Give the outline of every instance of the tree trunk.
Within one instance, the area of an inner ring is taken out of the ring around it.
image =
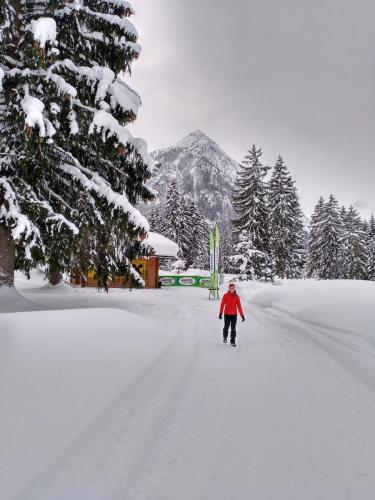
[[[0,224],[0,286],[6,286],[10,287],[14,286],[15,255],[15,244],[10,231],[4,224]]]
[[[63,277],[61,271],[59,264],[53,261],[50,261],[49,264],[48,275],[49,283],[54,286],[58,285],[62,280]]]

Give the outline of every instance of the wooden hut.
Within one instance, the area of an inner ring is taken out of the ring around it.
[[[159,280],[159,269],[160,259],[177,259],[177,255],[179,248],[177,244],[171,240],[155,232],[149,232],[147,236],[143,239],[144,244],[148,245],[152,249],[150,255],[146,256],[140,256],[132,261],[132,265],[145,282],[145,288],[157,288]],[[95,269],[89,271],[84,277],[76,275],[71,275],[71,284],[76,286],[89,287],[97,287],[98,283],[95,277]],[[109,288],[129,288],[130,285],[124,276],[118,276],[109,282]]]

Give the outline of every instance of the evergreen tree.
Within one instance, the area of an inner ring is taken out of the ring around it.
[[[154,208],[151,212],[148,218],[149,223],[150,227],[150,230],[155,232],[160,233],[162,225],[162,220],[161,216],[160,211],[158,208]]]
[[[176,181],[172,181],[167,191],[167,197],[163,214],[163,219],[161,227],[161,234],[162,234],[173,241],[178,244],[180,249],[179,254],[181,260],[186,260],[186,252],[189,247],[190,228],[188,223],[186,220],[186,205],[184,200],[182,197]]]
[[[219,266],[221,272],[230,274],[236,272],[233,266],[233,262],[231,258],[235,252],[234,238],[231,230],[228,228],[221,234],[220,241]]]
[[[191,267],[199,269],[207,269],[209,266],[208,243],[209,235],[209,226],[206,220],[194,202],[191,202],[190,205],[187,205],[188,209],[185,214],[184,226],[189,228],[189,234],[188,245],[185,252],[187,268]]]
[[[271,253],[275,262],[275,271],[278,276],[282,278],[292,278],[299,277],[301,272],[301,267],[300,265],[303,236],[302,212],[300,208],[298,194],[293,180],[281,156],[279,156],[276,163],[269,185],[269,217],[270,247]]]
[[[135,119],[140,102],[139,96],[125,84],[125,74],[130,71],[132,61],[138,57],[137,32],[128,18],[134,12],[128,2],[99,2],[95,0],[64,4],[61,10],[58,2],[21,2],[9,0],[1,5],[0,31],[3,42],[0,49],[0,100],[1,104],[0,177],[1,231],[9,236],[8,241],[18,240],[17,252],[20,265],[25,268],[37,259],[47,261],[58,271],[68,267],[72,261],[79,264],[80,269],[92,265],[96,266],[99,280],[106,286],[108,276],[125,267],[130,273],[130,261],[138,247],[138,237],[148,230],[148,223],[134,207],[138,200],[149,200],[154,196],[144,184],[150,176],[151,161],[144,142],[131,136],[125,126]],[[11,17],[14,21],[10,28],[8,21]]]
[[[247,280],[252,280],[273,281],[275,274],[275,266],[271,256],[265,252],[255,249],[252,241],[249,237],[248,232],[244,230],[239,236],[239,241],[235,248],[235,254],[230,257],[230,260],[235,269],[239,271],[243,275],[245,275]]]
[[[257,255],[261,254],[265,256],[269,253],[269,239],[268,224],[269,218],[267,194],[268,190],[265,181],[265,177],[269,168],[260,162],[260,158],[262,154],[261,149],[257,149],[255,144],[248,153],[239,168],[233,194],[233,205],[237,218],[233,221],[235,237],[238,241],[236,257],[232,259],[232,263],[241,262],[237,259],[241,247],[245,253],[243,257],[243,263],[239,265],[242,270],[245,266],[247,275],[251,280],[254,276],[261,279],[263,266]],[[251,256],[255,256],[251,264]]]
[[[336,279],[340,277],[340,257],[342,238],[342,224],[339,207],[337,201],[331,194],[327,203],[321,198],[318,203],[311,220],[311,228],[309,240],[309,251],[308,274],[321,279]]]
[[[370,221],[366,220],[367,219],[362,219],[362,231],[363,231],[365,235],[366,245],[367,245],[369,240],[370,234]]]
[[[319,242],[322,254],[322,262],[321,277],[324,279],[336,279],[340,277],[340,247],[342,243],[342,230],[343,230],[338,203],[334,196],[330,195],[328,201],[325,205],[323,212],[323,218],[322,225],[323,227],[322,238]]]
[[[290,278],[300,278],[305,274],[307,247],[307,233],[304,227],[303,219],[304,215],[300,205],[299,196],[294,181],[291,177],[288,181],[291,185],[290,189],[292,194],[291,199],[291,209],[293,216],[293,224],[294,232],[291,236],[291,245],[292,253],[291,264],[288,276]],[[276,262],[273,263],[276,267]]]
[[[252,241],[247,231],[245,230],[239,234],[238,238],[238,242],[235,246],[233,253],[229,259],[234,268],[243,275],[245,275],[247,280],[252,280],[256,279],[255,269],[256,261],[256,257],[258,254],[263,255],[260,251],[255,249]]]
[[[274,281],[276,273],[275,268],[276,270],[276,265],[274,260],[271,254],[265,253],[263,255],[259,257],[259,267],[261,270],[261,272],[258,278],[259,280],[267,282],[271,281],[272,282]]]
[[[367,257],[368,255],[367,264],[367,279],[372,280],[370,281],[375,281],[375,218],[373,214],[370,219],[368,231],[367,248]]]
[[[346,220],[348,212],[345,206],[342,206],[340,210],[340,216],[343,223],[344,223],[345,219]]]
[[[254,247],[258,250],[263,251],[268,249],[268,226],[267,228],[268,217],[267,186],[264,180],[269,167],[263,165],[259,160],[263,152],[254,145],[248,153],[239,168],[233,194],[233,206],[236,213],[237,217],[233,222],[234,228],[234,234],[238,237],[243,231],[247,231]]]
[[[307,272],[308,276],[318,278],[321,266],[321,256],[320,249],[318,245],[318,241],[320,237],[320,232],[325,201],[321,196],[318,202],[311,217],[310,224],[310,228],[308,246],[308,255]]]
[[[367,272],[367,261],[366,234],[364,230],[363,223],[358,212],[351,205],[348,211],[344,207],[341,211],[342,228],[342,233],[340,257],[340,276],[345,279],[365,279]]]

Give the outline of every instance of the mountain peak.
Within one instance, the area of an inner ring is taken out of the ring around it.
[[[186,136],[175,144],[174,143],[174,147],[180,147],[185,148],[197,143],[197,142],[201,141],[206,142],[213,142],[206,134],[199,129],[193,131]]]
[[[189,134],[188,135],[190,136],[194,136],[198,137],[202,136],[207,137],[207,136],[204,132],[199,129],[197,129],[193,131]]]
[[[165,203],[167,192],[171,179],[176,179],[185,198],[195,202],[207,219],[212,221],[227,220],[232,216],[232,211],[230,199],[237,165],[235,161],[226,154],[215,141],[208,137],[205,133],[198,129],[193,131],[177,143],[169,147],[158,150],[152,153],[152,157],[161,166],[155,171],[150,185],[158,192],[161,205]]]

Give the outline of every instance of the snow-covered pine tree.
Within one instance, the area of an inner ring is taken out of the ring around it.
[[[368,271],[369,273],[369,254],[370,234],[370,220],[364,219],[362,219],[362,228],[365,235],[366,255],[367,255],[366,260],[366,270],[365,279],[368,280],[369,278]]]
[[[132,137],[124,126],[135,119],[141,98],[125,84],[125,72],[130,72],[131,62],[138,57],[137,32],[128,18],[134,11],[128,2],[87,0],[61,4],[40,2],[22,2],[7,0],[8,12],[18,20],[12,30],[4,28],[1,35],[8,39],[0,54],[2,83],[3,115],[0,148],[3,204],[0,221],[11,233],[13,240],[20,240],[18,253],[30,259],[30,247],[39,245],[39,253],[57,267],[64,268],[64,256],[61,251],[66,245],[51,245],[62,232],[70,239],[75,261],[83,268],[93,264],[98,270],[99,278],[106,287],[108,274],[116,273],[120,267],[130,269],[130,260],[138,245],[138,236],[148,230],[148,223],[134,207],[136,201],[152,199],[153,195],[145,185],[152,163],[143,141]],[[121,246],[117,249],[113,241]]]
[[[186,254],[186,262],[187,268],[191,267],[199,269],[208,269],[209,265],[208,245],[209,233],[209,226],[206,220],[194,202],[191,202],[187,207],[184,219],[185,227],[189,227],[189,232],[190,236],[188,240],[188,245],[185,252]]]
[[[340,256],[342,240],[342,234],[343,228],[338,203],[334,196],[330,195],[329,199],[325,204],[322,198],[318,202],[311,220],[311,228],[309,240],[309,252],[308,275],[322,279],[338,279],[340,276]]]
[[[263,274],[263,266],[260,265],[259,257],[259,252],[265,255],[269,254],[269,230],[268,226],[269,214],[267,195],[268,191],[267,185],[265,181],[265,177],[269,168],[260,162],[262,151],[254,145],[248,153],[239,167],[232,198],[233,204],[237,217],[233,222],[234,228],[234,235],[238,243],[236,253],[237,257],[239,254],[239,248],[242,246],[245,252],[244,259],[247,263],[245,267],[249,270],[246,274],[250,277],[262,278]],[[249,260],[253,254],[255,260],[251,265]],[[236,258],[232,259],[232,263],[239,262]],[[242,270],[245,264],[240,264]],[[249,272],[252,267],[253,271]]]
[[[299,197],[294,180],[291,177],[288,182],[290,183],[290,188],[293,195],[291,198],[291,204],[292,212],[294,215],[294,233],[292,237],[293,256],[292,265],[289,276],[289,278],[301,278],[305,275],[307,258],[307,233],[305,229],[303,219],[304,219],[304,215],[300,205]],[[276,265],[275,260],[274,263]]]
[[[182,197],[177,185],[177,181],[172,181],[169,186],[167,192],[166,201],[164,209],[162,216],[162,221],[161,232],[164,236],[168,237],[177,243],[177,239],[179,238],[180,225],[183,214]]]
[[[261,274],[258,279],[262,281],[269,282],[269,281],[273,282],[275,278],[276,273],[275,271],[276,267],[275,262],[271,254],[269,253],[264,253],[263,255],[258,257],[259,259],[259,263],[258,265],[261,270]]]
[[[129,261],[136,253],[139,246],[138,236],[147,229],[147,222],[133,206],[141,200],[146,201],[153,198],[153,193],[144,184],[150,176],[150,168],[152,161],[148,155],[144,141],[132,138],[125,126],[136,118],[141,98],[125,83],[125,74],[131,71],[131,62],[139,56],[140,48],[137,44],[137,32],[129,18],[134,12],[129,2],[86,0],[77,7],[73,2],[57,12],[58,25],[66,52],[55,68],[58,73],[77,89],[80,102],[71,117],[75,131],[73,135],[74,146],[74,155],[84,165],[101,165],[98,169],[94,169],[94,177],[99,171],[104,183],[104,190],[108,186],[116,193],[121,193],[123,200],[128,206],[127,217],[122,217],[123,206],[116,215],[117,208],[104,199],[105,203],[101,207],[101,216],[105,221],[106,227],[111,226],[111,231],[100,232],[92,238],[94,260],[93,264],[98,270],[103,269],[119,272],[129,268]],[[90,115],[88,108],[94,110]],[[77,44],[81,50],[77,53]],[[70,146],[70,142],[61,146]],[[77,180],[80,181],[80,171]]]
[[[255,249],[248,232],[245,230],[240,233],[238,242],[234,248],[233,255],[229,257],[229,259],[234,268],[238,272],[245,276],[247,280],[252,280],[273,281],[275,274],[275,266],[271,256],[265,252]]]
[[[199,251],[196,257],[191,266],[192,268],[202,270],[209,270],[209,258],[208,243],[206,240],[206,247],[204,247],[202,242],[201,241],[201,246],[199,247]]]
[[[375,216],[372,214],[370,219],[368,231],[367,246],[367,279],[375,282]]]
[[[368,240],[370,232],[370,221],[366,220],[367,219],[362,219],[362,229],[364,232],[366,236],[366,245],[368,242]]]
[[[235,270],[245,276],[247,280],[252,280],[256,279],[255,270],[254,271],[255,261],[255,255],[262,253],[255,249],[249,233],[245,230],[238,235],[238,242],[233,249],[232,254],[229,258],[230,262]]]
[[[232,228],[228,225],[225,229],[221,234],[220,239],[219,267],[221,272],[230,274],[236,272],[233,266],[233,263],[231,258],[235,252],[235,248],[234,239],[232,232]]]
[[[348,210],[343,207],[341,211],[342,229],[342,236],[340,248],[340,276],[344,279],[365,279],[367,274],[367,260],[366,235],[360,215],[354,207],[350,206]]]
[[[180,224],[180,236],[179,244],[182,257],[185,264],[185,269],[191,265],[192,261],[189,262],[189,257],[191,254],[191,242],[192,236],[195,230],[194,225],[196,221],[195,218],[195,214],[191,212],[191,202],[186,196],[182,196],[181,201],[182,212],[182,216]],[[181,193],[181,184],[179,187]]]
[[[239,167],[232,198],[233,206],[237,216],[233,222],[235,235],[239,236],[243,231],[247,231],[251,237],[252,243],[256,249],[262,251],[268,249],[268,226],[267,228],[268,216],[267,186],[264,180],[269,167],[263,165],[260,161],[262,153],[261,149],[253,145]]]
[[[189,248],[189,241],[191,228],[186,219],[186,203],[182,196],[176,181],[174,179],[168,187],[166,201],[162,217],[161,234],[178,244],[180,249],[179,254],[180,260],[185,261],[187,248]]]
[[[148,218],[149,223],[150,227],[150,230],[155,232],[160,233],[162,224],[162,220],[160,212],[161,211],[157,208],[153,208]]]
[[[21,236],[29,244],[26,248],[27,256],[31,257],[30,248],[40,244],[40,240],[38,228],[25,216],[20,211],[20,203],[17,199],[9,179],[4,174],[11,169],[14,159],[7,152],[7,139],[5,133],[6,120],[9,109],[7,96],[10,90],[7,91],[5,82],[6,70],[9,66],[13,67],[20,63],[17,59],[17,47],[20,37],[18,31],[21,22],[11,0],[4,0],[0,5],[0,285],[12,286],[14,282],[15,254],[16,243],[19,249],[22,245]]]
[[[318,243],[320,236],[324,205],[325,205],[325,201],[323,197],[320,197],[318,202],[311,217],[310,224],[309,238],[308,245],[308,253],[307,272],[308,276],[318,278],[321,267],[321,254],[320,249]]]
[[[343,205],[340,210],[340,216],[342,221],[344,221],[346,219],[348,212],[347,208]]]
[[[293,278],[300,277],[301,269],[300,263],[303,234],[302,212],[300,208],[298,195],[294,182],[282,157],[279,156],[275,165],[269,185],[269,220],[270,250],[275,263],[275,271],[278,276],[282,278]]]

